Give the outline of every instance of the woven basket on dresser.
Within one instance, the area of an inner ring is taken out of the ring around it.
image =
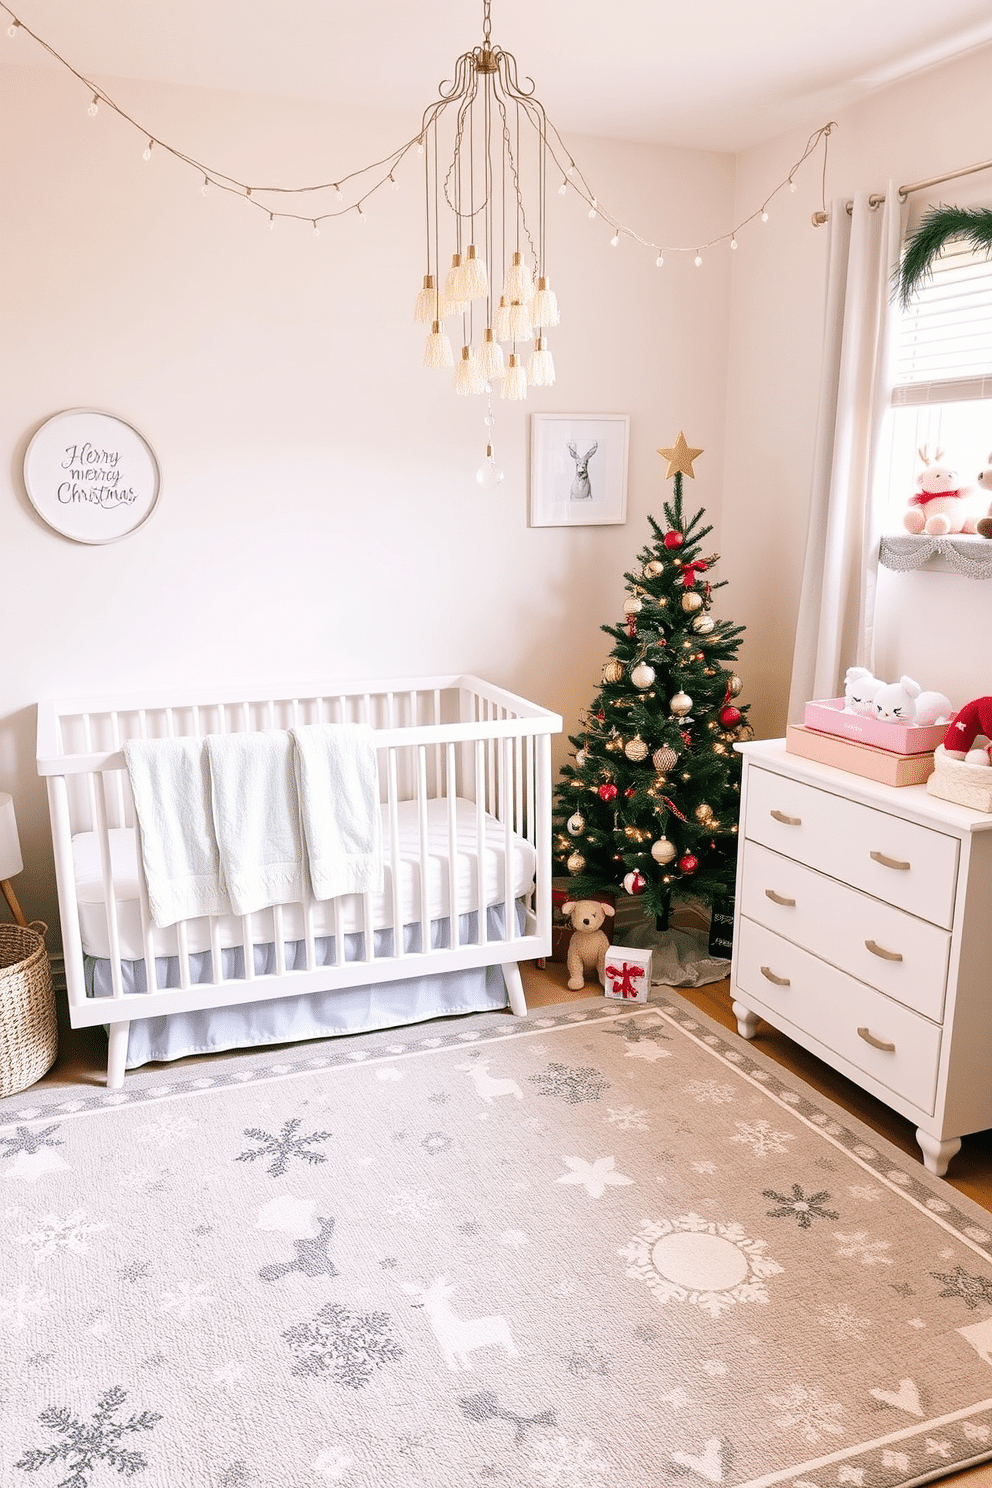
[[[47,927],[36,921],[38,928],[0,923],[0,1098],[12,1095],[30,1086],[50,1069],[56,1058],[58,1033],[50,963],[42,933]]]

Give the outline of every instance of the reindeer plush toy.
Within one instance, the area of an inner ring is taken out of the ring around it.
[[[976,533],[976,518],[967,499],[970,494],[968,488],[961,486],[957,471],[942,463],[943,451],[937,449],[933,462],[929,459],[927,446],[917,451],[925,467],[916,480],[917,492],[910,499],[908,509],[904,515],[904,525],[910,533],[938,536],[960,533]]]

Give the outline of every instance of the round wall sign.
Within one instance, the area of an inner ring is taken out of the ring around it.
[[[54,415],[35,432],[24,457],[25,489],[36,511],[49,526],[67,538],[89,544],[109,543],[131,533],[149,517],[157,501],[160,481],[158,463],[149,445],[133,427],[110,414],[77,408]]]

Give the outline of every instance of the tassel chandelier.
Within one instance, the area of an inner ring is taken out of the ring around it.
[[[439,86],[439,100],[425,111],[419,138],[424,150],[426,214],[425,274],[415,307],[415,319],[429,326],[423,362],[427,368],[454,368],[454,388],[458,394],[480,394],[497,387],[504,399],[524,399],[529,386],[552,386],[556,375],[547,332],[559,324],[559,310],[547,264],[547,196],[549,155],[555,161],[545,109],[535,95],[533,82],[520,83],[515,56],[491,42],[490,0],[483,0],[483,43],[457,58],[453,81]],[[562,180],[576,177],[577,169],[569,156]],[[447,122],[453,128],[446,148],[439,137]],[[442,211],[450,208],[448,232],[442,237]]]

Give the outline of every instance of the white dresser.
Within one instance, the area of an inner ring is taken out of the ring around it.
[[[931,797],[924,786],[889,787],[786,752],[784,740],[738,745],[744,761],[732,968],[734,1011],[741,1035],[752,1039],[762,1018],[914,1122],[927,1169],[942,1175],[967,1133],[992,1128],[992,816]]]

